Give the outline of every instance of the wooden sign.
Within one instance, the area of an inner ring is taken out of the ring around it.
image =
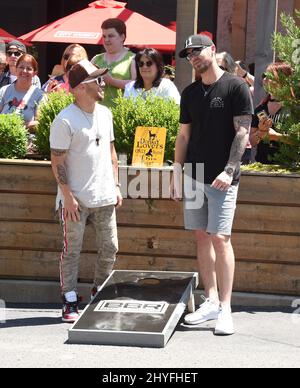
[[[132,162],[132,166],[147,167],[163,167],[166,136],[167,128],[149,127],[137,127],[136,129],[134,147]]]

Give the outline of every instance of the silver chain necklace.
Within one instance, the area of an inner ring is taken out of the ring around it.
[[[96,140],[96,146],[99,146],[100,138],[100,134],[98,132],[98,125],[97,112],[95,112],[96,124],[96,137],[95,142]],[[88,123],[91,127],[92,129],[94,125],[94,124],[92,121],[91,123],[86,113],[76,104],[75,105],[80,111],[83,115]],[[95,108],[96,110],[96,107]]]
[[[204,85],[201,81],[201,85],[204,95],[205,98],[213,88],[215,85],[215,83],[212,84],[208,86],[208,89],[205,89]]]

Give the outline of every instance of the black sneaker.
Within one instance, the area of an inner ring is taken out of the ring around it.
[[[77,296],[77,301],[73,302],[68,302],[65,297],[66,296],[63,296],[63,300],[62,317],[62,321],[65,322],[69,323],[73,323],[79,318],[78,305],[78,298]]]

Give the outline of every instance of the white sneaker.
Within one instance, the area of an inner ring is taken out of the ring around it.
[[[230,307],[224,308],[221,307],[220,310],[214,334],[220,336],[225,336],[232,335],[235,333],[233,321]]]
[[[186,315],[184,319],[185,323],[191,325],[197,325],[205,322],[208,321],[217,319],[220,310],[219,303],[204,298],[205,302],[200,306],[200,308],[193,313]]]

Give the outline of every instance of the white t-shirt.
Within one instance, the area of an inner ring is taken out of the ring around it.
[[[54,121],[50,129],[50,145],[52,149],[68,150],[65,162],[69,187],[74,196],[88,208],[93,208],[107,206],[116,204],[117,200],[117,196],[112,164],[111,159],[111,151],[110,146],[114,139],[112,115],[109,109],[99,104],[96,104],[95,110],[92,114],[82,111],[77,105],[72,104],[59,113]],[[58,186],[58,191],[56,204],[57,209],[61,200],[63,205],[63,194]],[[96,139],[99,139],[98,146]]]
[[[148,95],[146,94],[152,93],[156,96],[162,97],[167,99],[168,98],[173,98],[179,106],[180,102],[180,95],[178,90],[174,83],[170,80],[166,78],[163,78],[159,86],[151,88],[148,92],[140,88],[139,89],[135,89],[134,87],[135,81],[132,81],[127,84],[126,84],[125,88],[124,97],[127,98],[133,97],[134,99],[138,96],[141,95],[142,97]]]

